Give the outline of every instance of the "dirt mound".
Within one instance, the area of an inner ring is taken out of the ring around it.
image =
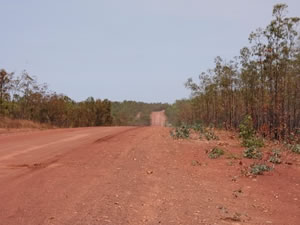
[[[165,126],[166,122],[166,117],[164,109],[163,111],[156,112],[152,112],[151,115],[151,126]]]

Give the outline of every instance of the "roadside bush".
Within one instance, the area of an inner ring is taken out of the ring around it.
[[[281,164],[281,155],[280,150],[276,149],[274,149],[273,151],[272,149],[272,154],[269,160],[269,162],[273,163],[274,164]]]
[[[260,149],[257,148],[252,146],[252,147],[249,148],[244,151],[244,156],[245,158],[254,159],[261,159],[262,157],[262,151],[261,153]]]
[[[204,133],[204,129],[205,130],[203,125],[200,123],[196,123],[192,125],[191,128],[192,129],[197,132],[202,133]]]
[[[205,138],[209,141],[212,140],[219,140],[218,136],[211,130],[206,130],[204,134]]]
[[[291,147],[292,152],[299,154],[300,154],[300,144],[296,144]]]
[[[210,157],[208,158],[214,159],[218,158],[223,155],[224,155],[225,152],[223,152],[225,151],[219,148],[216,147],[214,148],[210,151],[208,155]]]
[[[189,138],[190,134],[190,129],[185,125],[180,126],[182,127],[176,127],[175,130],[171,130],[170,133],[171,137],[173,137],[175,139],[185,139]]]
[[[263,147],[264,145],[263,139],[259,138],[256,137],[254,128],[253,127],[253,122],[251,116],[246,116],[244,120],[241,123],[239,127],[240,131],[240,136],[242,139],[242,145],[249,148],[252,147]]]
[[[263,147],[264,145],[263,139],[259,139],[259,138],[254,137],[250,139],[243,139],[242,145],[245,147]]]
[[[208,141],[213,140],[219,140],[218,136],[214,133],[211,127],[208,128],[204,127],[202,123],[196,123],[192,125],[191,124],[190,129],[192,129],[193,130],[200,135],[199,138],[202,139],[203,135]]]
[[[241,138],[244,139],[250,139],[254,137],[255,133],[253,126],[253,122],[251,116],[247,115],[241,123],[239,127],[240,131],[240,133],[239,133]]]
[[[263,164],[252,164],[251,167],[250,173],[254,175],[263,175],[265,171],[266,172],[267,172],[271,170],[271,167],[267,166],[269,165]]]

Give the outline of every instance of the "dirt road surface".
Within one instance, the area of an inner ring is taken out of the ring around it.
[[[152,112],[151,115],[151,125],[154,126],[161,126],[161,127],[165,126],[166,122],[166,117],[164,109],[163,111],[156,112]]]
[[[195,141],[191,140],[175,141],[170,137],[168,128],[158,127],[112,127],[95,128],[63,129],[3,135],[0,136],[0,225],[7,225],[80,225],[117,225],[126,224],[139,225],[143,224],[192,225],[196,224],[211,225],[229,224],[236,225],[252,224],[300,225],[300,194],[299,157],[289,164],[280,165],[275,171],[263,176],[252,178],[241,176],[241,160],[224,158],[212,160],[207,157],[206,150],[219,143],[215,141]],[[234,151],[240,151],[240,146],[237,141],[227,141]],[[231,140],[225,135],[219,134],[222,140]]]

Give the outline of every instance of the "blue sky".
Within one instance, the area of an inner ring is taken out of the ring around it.
[[[111,100],[135,100],[149,102],[173,102],[177,99],[189,97],[189,91],[184,88],[184,82],[190,77],[197,78],[198,74],[213,66],[213,59],[219,55],[229,60],[234,56],[238,55],[241,48],[248,44],[248,34],[259,27],[263,27],[271,21],[272,6],[277,3],[288,3],[290,16],[300,16],[300,0],[281,1],[265,0],[212,0],[208,1],[192,0],[59,0],[0,0],[0,25],[1,29],[0,42],[0,67],[18,74],[25,69],[32,75],[37,76],[40,82],[45,82],[49,84],[49,88],[59,93],[63,93],[78,101],[83,100],[90,96],[97,98],[107,98]]]

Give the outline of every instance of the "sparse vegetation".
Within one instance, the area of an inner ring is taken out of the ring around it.
[[[276,149],[274,149],[273,151],[272,149],[272,154],[269,159],[269,163],[270,162],[274,164],[281,164],[281,154],[280,150]]]
[[[242,145],[249,148],[252,147],[263,147],[264,145],[264,143],[262,139],[257,138],[255,134],[255,130],[253,128],[253,122],[251,116],[246,116],[242,122],[239,127],[240,129],[240,136],[242,139]]]
[[[186,139],[190,137],[190,128],[188,126],[184,125],[183,125],[179,127],[177,127],[174,129],[170,131],[170,135],[175,139]]]
[[[262,153],[259,148],[256,148],[252,146],[253,147],[247,148],[249,149],[244,150],[244,156],[245,158],[254,159],[262,159]]]
[[[48,124],[43,124],[27,120],[12,119],[4,117],[0,119],[0,128],[11,129],[21,129],[25,128],[34,129],[47,129],[52,128],[54,127]]]
[[[224,150],[223,150],[219,148],[216,147],[214,148],[208,153],[208,157],[212,159],[215,159],[220,157],[225,154]]]
[[[111,108],[111,112],[113,120],[113,125],[122,126],[146,126],[150,125],[150,116],[151,112],[156,111],[160,111],[165,109],[169,106],[168,104],[156,103],[148,103],[132,101],[124,101],[122,102],[112,102]]]
[[[242,145],[245,147],[262,147],[264,146],[264,142],[263,139],[257,138],[258,137],[254,137],[250,139],[244,139]]]
[[[13,73],[9,73],[3,69],[0,72],[0,117],[4,118],[4,117],[16,120],[30,120],[38,123],[49,124],[59,127],[77,127],[92,126],[111,125],[112,121],[111,112],[111,102],[105,98],[105,100],[95,99],[91,97],[84,101],[80,102],[76,102],[64,95],[49,91],[46,84],[39,84],[36,78],[30,75],[24,70],[20,76],[17,76]]]
[[[212,140],[219,140],[219,137],[214,133],[213,129],[209,128],[205,128],[201,123],[194,123],[196,124],[188,125],[184,124],[180,126],[178,126],[174,128],[170,131],[170,135],[175,139],[185,139],[190,138],[191,131],[192,131],[196,132],[201,140],[203,136],[209,141]]]
[[[246,116],[239,126],[240,132],[240,136],[243,140],[252,139],[255,135],[255,130],[253,128],[253,122],[251,116],[247,115],[249,116]]]
[[[291,151],[295,153],[300,154],[300,144],[296,144],[291,147]]]
[[[206,132],[205,131],[205,128],[202,123],[196,122],[198,123],[196,123],[191,126],[191,130],[192,129],[197,132],[202,133]]]
[[[228,153],[226,157],[228,159],[232,159],[237,160],[235,159],[240,159],[241,157],[236,154],[230,153]]]
[[[152,111],[162,110],[167,108],[169,104],[134,102],[136,101],[113,102],[106,99],[102,100],[89,97],[84,101],[76,102],[65,95],[49,91],[46,84],[40,84],[35,77],[31,76],[28,72],[24,71],[18,77],[14,73],[10,73],[3,69],[0,72],[0,117],[4,117],[12,119],[28,120],[33,121],[38,123],[49,124],[59,127],[83,127],[109,125],[150,125],[150,115]]]
[[[269,165],[263,164],[252,164],[250,168],[250,173],[254,175],[263,175],[265,171],[266,172],[267,172],[271,170],[271,167],[267,166]]]
[[[208,130],[206,129],[204,133],[205,138],[209,141],[212,140],[219,140],[219,138],[212,130]]]
[[[300,103],[299,99],[300,87],[300,53],[299,36],[297,27],[300,21],[300,17],[288,17],[286,4],[276,4],[273,9],[273,20],[264,28],[260,28],[256,30],[249,35],[250,46],[240,49],[240,55],[232,60],[225,60],[218,56],[215,59],[215,66],[206,72],[201,73],[199,77],[200,81],[195,82],[191,79],[187,80],[186,87],[191,90],[193,98],[186,100],[177,101],[174,105],[170,106],[167,114],[172,115],[172,120],[176,123],[184,122],[188,124],[192,124],[196,121],[203,121],[206,126],[213,124],[214,127],[221,127],[227,129],[237,129],[241,121],[245,118],[251,121],[251,130],[244,130],[241,126],[241,133],[243,140],[243,145],[247,147],[260,147],[264,144],[261,139],[256,139],[256,133],[264,137],[279,140],[295,139],[295,136],[299,137],[300,119]],[[291,133],[294,137],[289,137]]]

